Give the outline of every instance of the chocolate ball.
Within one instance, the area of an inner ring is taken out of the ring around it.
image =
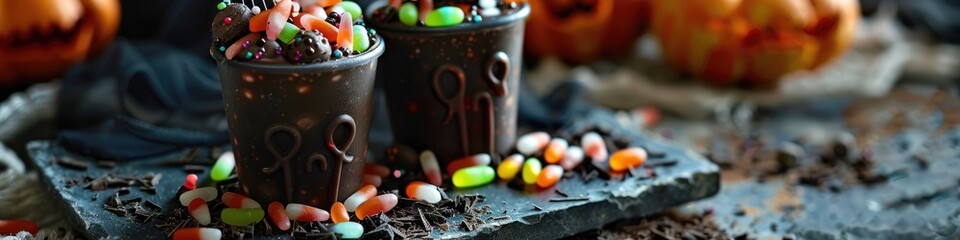
[[[287,46],[284,52],[284,58],[291,63],[310,63],[315,62],[326,61],[330,60],[331,50],[328,40],[319,33],[314,31],[300,31],[297,37]]]
[[[211,24],[211,30],[214,38],[219,39],[224,43],[228,45],[243,36],[249,33],[249,23],[254,14],[252,12],[248,7],[242,4],[233,3],[235,4],[230,4],[216,15],[214,20]]]

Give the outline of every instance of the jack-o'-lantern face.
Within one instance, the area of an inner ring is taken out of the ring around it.
[[[549,55],[557,56],[569,63],[586,63],[597,59],[617,57],[628,53],[636,38],[642,32],[648,6],[647,0],[529,0],[532,10],[526,26],[525,51],[534,57]]]
[[[61,76],[68,67],[96,54],[114,38],[119,22],[119,4],[117,0],[0,0],[0,86],[26,83]]]

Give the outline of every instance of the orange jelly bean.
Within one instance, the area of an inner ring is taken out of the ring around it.
[[[372,185],[366,185],[360,189],[345,200],[344,203],[346,210],[351,211],[355,211],[357,207],[369,199],[375,197],[377,193],[377,188]]]
[[[345,222],[349,221],[349,216],[347,211],[343,203],[339,202],[335,202],[332,206],[330,212],[332,221],[335,223]]]
[[[542,188],[546,188],[554,185],[558,182],[564,171],[562,167],[558,165],[550,165],[541,170],[541,171],[537,178],[537,185]]]
[[[357,208],[355,213],[358,219],[362,220],[367,217],[374,215],[378,213],[385,213],[389,211],[397,205],[398,199],[396,195],[392,194],[384,194],[368,200],[362,204]]]
[[[324,7],[330,7],[341,3],[343,1],[341,0],[318,0],[315,2],[317,6]]]
[[[250,19],[249,27],[251,32],[260,32],[265,31],[267,27],[267,23],[270,15],[271,10],[266,10],[260,12],[260,13],[254,16]]]
[[[561,138],[555,138],[550,141],[544,154],[545,161],[550,164],[555,164],[559,162],[563,157],[568,147],[567,141]]]
[[[353,44],[353,19],[351,14],[345,13],[340,15],[341,17],[341,21],[339,25],[339,32],[337,38],[337,45],[342,47],[347,48],[352,50]]]
[[[614,171],[624,171],[630,168],[636,167],[642,165],[647,158],[647,153],[644,149],[637,147],[632,147],[624,149],[615,152],[610,158],[610,163],[609,161],[610,168]]]
[[[338,37],[339,29],[333,25],[321,18],[316,16],[310,15],[302,15],[295,19],[295,23],[296,23],[305,30],[309,31],[316,30],[323,34],[324,37],[328,39],[337,39]]]

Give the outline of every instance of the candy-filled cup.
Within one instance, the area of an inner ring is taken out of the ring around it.
[[[361,187],[361,178],[367,150],[367,141],[372,110],[372,98],[378,57],[385,51],[381,40],[362,54],[333,61],[304,64],[272,64],[241,62],[225,59],[221,54],[213,54],[218,62],[225,109],[235,156],[238,179],[243,193],[263,204],[273,201],[285,203],[300,203],[325,207],[344,199]]]
[[[368,22],[384,39],[390,47],[380,59],[382,64],[378,71],[378,80],[384,87],[395,143],[408,145],[418,150],[432,150],[443,165],[457,158],[478,153],[505,154],[512,148],[516,136],[517,104],[522,57],[524,26],[523,21],[530,13],[528,4],[521,4],[518,9],[508,14],[474,23],[439,28],[419,27],[410,27],[395,23]]]

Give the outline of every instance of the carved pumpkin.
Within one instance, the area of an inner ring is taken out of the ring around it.
[[[554,55],[569,63],[586,63],[602,58],[612,58],[624,56],[630,53],[636,39],[642,32],[648,8],[647,0],[528,0],[531,7],[531,13],[528,19],[525,31],[525,44],[524,48],[528,55],[535,58],[550,55]]]
[[[48,80],[62,75],[66,69],[98,52],[114,38],[119,22],[119,4],[117,0],[15,0],[13,1],[0,1],[0,86],[19,85],[37,81]]]
[[[663,57],[670,66],[703,78],[708,82],[718,85],[740,83],[757,86],[772,86],[782,75],[804,69],[812,70],[825,65],[849,48],[859,17],[859,8],[857,0],[671,0],[652,2],[651,30],[659,40]]]

